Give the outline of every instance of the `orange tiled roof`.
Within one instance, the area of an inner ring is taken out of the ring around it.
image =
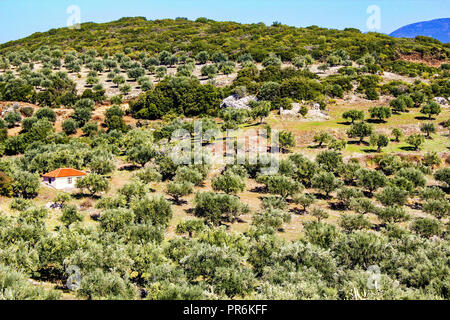
[[[43,177],[51,178],[66,177],[72,177],[83,176],[87,174],[83,172],[82,171],[71,168],[60,168],[58,169],[57,169],[48,173],[44,174]]]

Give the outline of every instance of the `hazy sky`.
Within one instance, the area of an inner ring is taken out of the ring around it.
[[[38,31],[46,31],[52,28],[66,27],[69,16],[66,9],[73,4],[81,9],[81,22],[105,22],[115,20],[125,16],[144,16],[148,19],[155,19],[185,17],[192,19],[203,17],[221,21],[234,21],[246,23],[254,23],[263,22],[270,25],[273,21],[279,21],[285,24],[301,27],[313,25],[341,29],[347,27],[358,28],[364,32],[368,31],[367,22],[370,15],[366,12],[368,7],[374,5],[378,6],[381,11],[381,27],[378,32],[389,33],[404,25],[420,21],[450,17],[450,0],[223,0],[219,1],[211,0],[55,0],[0,0],[0,43],[21,38]]]

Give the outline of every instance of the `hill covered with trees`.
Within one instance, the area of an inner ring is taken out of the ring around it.
[[[143,18],[126,18],[106,24],[83,24],[80,30],[59,29],[0,45],[0,299],[432,299],[450,299],[450,183],[449,126],[450,69],[448,46],[428,38],[398,39],[375,33],[364,34],[354,29],[339,31],[315,27],[297,28],[276,24],[271,26],[184,19],[147,21]],[[71,189],[58,190],[42,182],[42,175],[62,167],[86,171]],[[250,158],[255,146],[240,140],[250,132],[263,143],[259,156]],[[210,160],[217,156],[243,154],[247,157],[225,163]],[[201,121],[203,133],[213,131],[216,135],[197,138],[195,121]],[[277,163],[278,172],[271,175],[263,174],[269,163]],[[201,163],[178,163],[178,159],[203,159]],[[200,149],[183,149],[199,141]],[[182,142],[173,136],[182,129]],[[184,154],[172,153],[180,148]]]
[[[268,54],[273,53],[286,61],[300,54],[311,53],[313,58],[319,60],[337,49],[346,49],[352,59],[356,59],[367,53],[381,54],[388,59],[395,59],[401,55],[418,54],[425,58],[429,57],[446,61],[450,56],[450,46],[432,42],[422,39],[398,39],[377,33],[361,33],[358,29],[333,30],[313,26],[306,28],[298,28],[276,23],[269,27],[262,23],[254,24],[241,24],[233,22],[219,22],[203,18],[192,21],[182,18],[149,21],[142,17],[124,18],[113,22],[99,24],[93,23],[83,23],[80,29],[61,28],[34,34],[26,38],[0,45],[0,54],[24,49],[32,51],[45,45],[61,47],[65,51],[85,51],[95,48],[100,54],[121,52],[130,53],[171,51],[172,52],[184,51],[196,54],[202,51],[216,52],[222,51],[234,59],[243,53],[250,53],[257,62],[261,62]]]

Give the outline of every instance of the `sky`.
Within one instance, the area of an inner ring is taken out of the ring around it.
[[[269,25],[276,21],[292,26],[303,27],[314,25],[323,27],[341,29],[349,27],[357,28],[364,32],[375,31],[388,34],[405,25],[421,21],[450,17],[450,0],[222,0],[218,1],[214,0],[0,0],[0,43],[23,38],[35,32],[43,32],[53,28],[66,27],[74,12],[68,13],[67,9],[74,5],[80,8],[80,22],[107,22],[116,20],[122,17],[143,16],[150,20],[167,18],[186,17],[193,20],[199,17],[205,17],[220,21],[234,21],[244,23],[254,23],[263,22]],[[378,6],[371,11],[367,12],[369,7]]]

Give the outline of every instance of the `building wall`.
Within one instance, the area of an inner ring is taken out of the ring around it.
[[[66,189],[75,188],[75,184],[77,179],[81,178],[81,176],[77,177],[63,177],[59,178],[51,179],[51,183],[49,180],[46,180],[47,183],[49,183],[49,185],[57,189]]]

